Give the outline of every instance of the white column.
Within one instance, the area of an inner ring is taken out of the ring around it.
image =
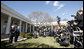
[[[19,23],[20,28],[20,32],[21,32],[21,28],[22,22],[20,19],[20,25]]]
[[[11,16],[9,16],[7,22],[6,30],[6,34],[9,34],[10,33],[10,29],[11,21]]]
[[[31,31],[31,23],[30,25],[30,33]]]
[[[27,32],[27,24],[26,22],[25,32]]]

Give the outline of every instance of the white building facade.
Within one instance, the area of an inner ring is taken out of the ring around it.
[[[10,29],[11,25],[16,24],[20,26],[20,32],[31,32],[31,25],[34,26],[30,20],[29,20],[24,16],[15,11],[6,5],[2,3],[1,4],[1,34],[9,34],[10,33]],[[28,29],[28,27],[29,27],[29,28]],[[32,26],[32,28],[33,28],[33,27]],[[34,29],[33,30],[34,32]]]

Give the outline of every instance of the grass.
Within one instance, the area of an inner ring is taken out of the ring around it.
[[[53,37],[41,37],[37,38],[36,39],[34,38],[28,39],[24,41],[16,43],[15,42],[13,46],[10,46],[10,48],[14,47],[15,48],[73,48],[71,45],[67,47],[62,46],[61,47],[59,43],[57,43]]]
[[[1,48],[7,48],[7,46],[6,45],[10,43],[7,41],[1,41]]]

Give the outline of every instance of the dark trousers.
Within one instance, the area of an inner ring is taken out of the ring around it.
[[[14,34],[11,34],[9,38],[9,43],[12,43],[13,41]]]
[[[14,41],[17,42],[18,38],[18,36],[15,36],[15,37]]]
[[[14,34],[11,34],[9,38],[9,43],[12,43],[13,41],[13,37],[15,37],[14,40],[14,42],[17,42],[18,36]]]

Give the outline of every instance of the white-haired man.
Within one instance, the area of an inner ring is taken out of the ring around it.
[[[15,34],[15,29],[16,29],[15,25],[12,25],[10,31],[9,42],[10,43],[14,42],[13,41],[13,38]]]

